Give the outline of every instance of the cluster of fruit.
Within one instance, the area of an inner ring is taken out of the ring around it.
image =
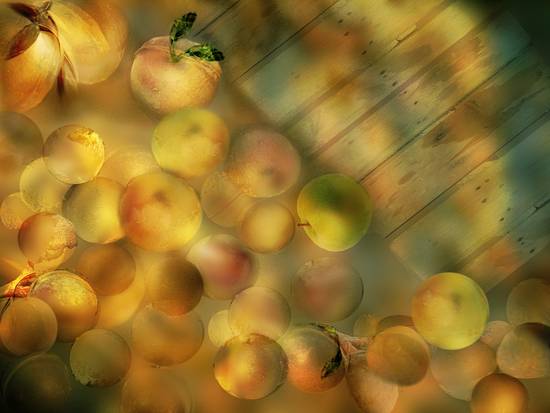
[[[520,379],[550,376],[550,332],[548,312],[549,286],[533,279],[517,286],[508,299],[509,322],[488,322],[489,306],[483,290],[469,277],[451,272],[427,277],[413,297],[410,316],[395,316],[380,320],[366,314],[357,320],[353,337],[326,325],[349,317],[363,301],[363,278],[341,256],[333,254],[305,262],[292,279],[290,304],[277,290],[256,285],[258,274],[256,254],[272,254],[290,245],[297,227],[304,230],[313,243],[327,252],[347,251],[363,238],[371,221],[372,203],[364,188],[346,175],[328,174],[310,179],[294,201],[297,219],[290,206],[273,199],[289,192],[301,175],[301,158],[289,139],[267,127],[251,127],[232,137],[223,119],[205,107],[215,94],[223,55],[213,47],[184,39],[197,16],[192,12],[175,21],[170,36],[150,40],[137,52],[130,75],[136,100],[161,117],[152,134],[151,152],[133,149],[118,152],[106,160],[103,141],[96,131],[80,125],[63,126],[51,133],[44,143],[35,125],[23,115],[2,112],[1,156],[4,176],[17,180],[19,191],[6,196],[0,208],[0,219],[6,228],[17,232],[17,244],[27,263],[20,265],[5,257],[0,260],[3,276],[14,279],[2,287],[3,306],[0,324],[0,350],[11,357],[1,366],[4,402],[15,412],[61,412],[71,390],[67,367],[57,356],[47,353],[56,341],[71,343],[69,363],[74,378],[84,386],[107,387],[124,380],[120,404],[123,412],[189,412],[193,407],[192,396],[168,367],[186,362],[200,350],[206,331],[196,308],[203,295],[213,300],[231,300],[229,308],[213,315],[208,325],[208,336],[219,349],[214,360],[214,378],[227,393],[242,399],[260,399],[274,392],[286,380],[304,392],[321,392],[334,387],[344,379],[361,410],[371,413],[391,413],[397,401],[400,387],[420,383],[430,367],[440,386],[453,397],[470,401],[473,413],[524,413],[528,395]],[[9,21],[25,20],[15,34],[2,68],[8,106],[19,111],[41,102],[65,63],[78,81],[91,83],[105,78],[119,63],[126,35],[125,23],[101,24],[108,19],[122,20],[107,1],[85,1],[86,8],[62,0],[8,4]],[[26,89],[15,59],[35,59],[39,50],[49,57],[52,69],[42,66]],[[204,214],[219,227],[236,228],[237,236],[213,233],[195,242]],[[69,17],[87,22],[88,31],[80,37],[63,35]],[[313,324],[291,326],[291,308],[305,313]],[[129,343],[112,328],[128,321],[132,323]],[[93,54],[100,38],[118,47],[102,49],[102,55]],[[190,182],[198,177],[205,178],[198,195]],[[155,259],[143,259],[148,250]],[[83,47],[84,38],[95,46]]]

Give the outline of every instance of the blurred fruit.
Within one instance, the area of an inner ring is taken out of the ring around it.
[[[389,328],[397,326],[403,326],[410,327],[414,329],[414,324],[412,319],[410,316],[398,314],[393,314],[395,315],[390,315],[380,319],[376,330],[377,334]]]
[[[18,230],[26,219],[35,214],[22,199],[20,192],[9,194],[3,201],[0,206],[0,218],[3,224],[7,229],[14,230]]]
[[[295,222],[291,212],[284,206],[276,202],[266,201],[257,204],[248,209],[244,216],[239,229],[239,235],[241,240],[252,250],[259,253],[271,253],[280,251],[290,243],[295,233]]]
[[[57,321],[54,313],[47,303],[41,300],[33,297],[15,298],[3,312],[0,324],[0,339],[7,350],[12,354],[18,356],[28,355],[37,352],[41,352],[49,350],[55,342],[57,335]]]
[[[477,342],[470,346],[459,350],[450,351],[438,349],[434,351],[432,355],[431,370],[435,379],[444,392],[457,399],[466,400],[470,400],[472,396],[472,391],[479,380],[495,371],[497,366],[495,354],[494,350],[487,345],[481,342]]]
[[[60,181],[69,184],[80,184],[90,181],[97,175],[103,164],[104,160],[104,145],[103,141],[96,132],[88,128],[76,125],[68,125],[57,129],[51,133],[44,144],[43,153],[45,163],[49,171]]]
[[[160,169],[153,156],[150,152],[137,147],[126,147],[116,152],[106,159],[100,172],[100,176],[108,178],[119,183],[125,188],[131,179],[152,172],[159,172]]]
[[[368,338],[373,338],[377,333],[377,327],[379,323],[379,318],[371,314],[366,313],[360,315],[356,320],[353,327],[353,335],[357,337]]]
[[[297,212],[303,228],[312,241],[321,248],[330,251],[344,251],[356,245],[366,233],[371,221],[373,207],[371,199],[365,189],[350,177],[340,174],[328,174],[313,179],[302,188],[297,201]]]
[[[208,324],[208,335],[210,340],[214,346],[219,347],[223,346],[229,339],[233,338],[236,334],[232,330],[229,324],[229,320],[228,318],[229,314],[229,310],[222,310],[212,315]]]
[[[231,329],[237,335],[259,334],[274,340],[279,339],[286,331],[290,323],[291,314],[289,305],[283,296],[275,290],[264,287],[253,286],[238,293],[234,298],[230,306],[228,318]]]
[[[294,305],[316,321],[331,322],[341,320],[351,315],[358,307],[363,297],[363,283],[361,277],[350,264],[343,260],[332,257],[326,257],[310,261],[302,265],[292,280],[292,295]]]
[[[92,84],[100,82],[108,78],[118,66],[124,53],[128,31],[126,20],[114,1],[104,0],[77,0],[72,2],[61,0],[55,0],[49,12],[56,25],[61,46],[74,71],[79,83],[86,84]]]
[[[191,186],[181,179],[163,172],[153,172],[133,178],[128,185],[122,197],[121,204],[121,220],[127,236],[136,245],[145,249],[160,252],[174,250],[182,247],[193,237],[200,227],[202,218],[201,207],[197,195]]]
[[[323,392],[337,385],[343,378],[345,374],[345,368],[342,354],[336,339],[323,330],[314,326],[299,326],[291,329],[281,338],[281,344],[288,358],[288,379],[291,384],[298,389],[305,392]]]
[[[73,374],[78,382],[85,386],[98,387],[104,387],[113,385],[119,382],[126,374],[130,366],[130,361],[131,357],[130,350],[124,339],[120,336],[112,331],[101,329],[94,329],[86,332],[79,336],[71,347],[70,354],[70,366]]]
[[[489,312],[487,299],[482,289],[471,279],[463,275],[455,273],[441,273],[430,277],[424,281],[413,297],[412,304],[412,317],[416,329],[429,343],[441,348],[449,350],[455,350],[467,347],[479,339],[484,332]]]
[[[223,120],[213,112],[204,109],[194,108],[185,108],[164,117],[157,125],[153,133],[152,144],[152,151],[157,162],[163,169],[185,178],[201,176],[211,172],[224,161],[227,154],[230,138],[228,129]]]
[[[504,374],[491,374],[482,379],[475,387],[473,393],[470,408],[472,413],[526,413],[528,410],[528,393],[526,388],[519,380]]]
[[[87,282],[77,275],[67,271],[59,270],[40,275],[31,290],[30,296],[38,298],[46,302],[52,309],[56,315],[58,326],[58,335],[57,339],[62,342],[71,342],[84,332],[94,327],[97,319],[98,311],[98,303],[97,298],[92,288]]]
[[[296,183],[300,173],[301,163],[299,154],[287,138],[271,130],[265,129],[251,129],[237,138],[231,147],[225,169],[228,178],[246,194],[253,197],[267,198],[278,195],[286,191]]]
[[[0,196],[4,196],[18,189],[19,177],[24,167],[33,160],[41,156],[43,143],[41,131],[34,122],[29,118],[21,114],[12,112],[0,112]]]
[[[254,400],[264,398],[279,388],[284,381],[287,373],[287,359],[279,344],[269,338],[255,334],[243,336],[238,336],[231,339],[218,350],[214,362],[214,374],[217,382],[226,392],[240,399]]]
[[[398,386],[381,378],[369,369],[367,363],[367,359],[364,353],[360,352],[353,354],[350,358],[349,365],[346,374],[346,381],[349,390],[358,407],[365,413],[388,413],[392,412],[397,402],[398,396]]]
[[[243,216],[246,212],[255,203],[254,199],[245,194],[234,184],[229,180],[224,172],[214,172],[204,182],[201,189],[201,203],[205,213],[211,221],[223,227],[233,227],[238,225],[242,220]]]
[[[204,284],[204,294],[210,298],[222,300],[231,299],[239,292],[253,285],[257,278],[255,258],[237,239],[229,235],[219,234],[204,238],[195,244],[190,250],[187,257],[199,270],[202,276]]]
[[[520,379],[530,379],[546,377],[550,377],[550,327],[542,324],[532,323],[526,323],[517,326],[504,336],[497,352],[497,361],[499,369],[504,373]]]
[[[174,379],[167,370],[152,368],[145,368],[131,372],[122,389],[121,402],[121,413],[192,413],[193,409],[192,402],[188,393],[184,390],[181,381]]]
[[[204,330],[202,322],[198,315],[193,312],[184,315],[170,316],[150,306],[142,308],[136,315],[132,325],[132,339],[133,347],[137,353],[147,361],[157,366],[166,366],[183,363],[192,357],[199,349],[202,343],[204,335]]]
[[[41,354],[26,358],[16,364],[3,381],[3,397],[6,403],[13,413],[61,413],[67,411],[67,401],[71,391],[70,378],[66,366],[59,357],[49,354]]]
[[[57,180],[49,171],[42,157],[38,158],[26,166],[21,175],[20,180],[20,192],[23,200],[34,212],[42,212],[59,213],[61,210],[65,194],[69,188],[69,185]]]
[[[34,270],[40,273],[56,269],[71,257],[77,245],[77,240],[72,223],[60,215],[40,213],[30,217],[24,221],[19,230],[18,237],[19,248],[25,256]]]
[[[368,347],[366,356],[369,369],[383,379],[402,386],[412,385],[417,383],[423,379],[428,369],[430,361],[430,354],[428,346],[417,332],[411,328],[403,326],[395,326],[387,329],[375,336],[373,341]]]
[[[201,275],[196,267],[182,257],[178,256],[164,258],[147,271],[147,290],[153,306],[158,310],[162,311],[169,315],[174,316],[185,314],[195,308],[199,303],[203,293],[203,281]]]
[[[145,294],[145,284],[143,275],[138,273],[134,278],[132,283],[123,291],[117,294],[108,296],[98,296],[100,311],[97,323],[97,328],[112,328],[120,326],[130,320],[139,309],[143,301]]]
[[[504,337],[513,327],[512,325],[505,321],[498,320],[496,321],[492,321],[488,323],[484,332],[480,339],[480,341],[490,346],[493,350],[497,350]]]
[[[516,285],[511,291],[508,297],[506,310],[508,319],[512,324],[517,325],[525,323],[541,323],[550,326],[550,282],[546,280],[537,278],[525,280]]]
[[[91,285],[98,295],[112,295],[119,294],[126,290],[132,283],[135,277],[136,271],[136,264],[131,254],[123,248],[115,244],[88,247],[83,251],[78,260],[76,267],[77,273]]]
[[[65,201],[63,207],[64,216],[68,218],[73,224],[76,232],[79,237],[91,243],[106,244],[116,241],[124,237],[124,231],[121,224],[119,212],[121,198],[124,190],[122,186],[116,182],[106,178],[99,177],[83,184],[74,186],[67,192]]]

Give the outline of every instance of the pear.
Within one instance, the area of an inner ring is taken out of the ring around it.
[[[343,251],[352,247],[360,241],[367,231],[371,220],[373,208],[371,198],[363,187],[350,177],[342,174],[326,174],[312,180],[302,188],[297,201],[297,210],[302,226],[311,240],[321,248],[330,251]]]

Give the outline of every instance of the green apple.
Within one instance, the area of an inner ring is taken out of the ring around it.
[[[350,248],[357,244],[367,231],[371,220],[373,207],[370,197],[364,188],[353,179],[343,174],[326,174],[312,180],[302,188],[297,201],[297,210],[302,226],[311,240],[320,247],[329,251],[342,251]]]

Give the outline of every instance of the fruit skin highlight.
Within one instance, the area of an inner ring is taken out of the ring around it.
[[[335,252],[347,250],[357,244],[366,233],[371,221],[373,207],[371,199],[365,189],[353,179],[343,174],[327,174],[313,179],[302,188],[297,201],[297,212],[302,226],[309,237],[316,245],[325,250]]]
[[[412,300],[412,319],[417,330],[429,343],[446,350],[457,350],[467,347],[477,341],[484,332],[489,314],[489,306],[485,294],[478,284],[468,277],[457,273],[441,273],[427,278],[416,292]]]
[[[201,176],[213,171],[226,157],[229,145],[229,131],[223,120],[213,112],[204,109],[192,108],[186,108],[166,116],[160,121],[153,132],[152,145],[152,151],[157,162],[165,170],[185,178]]]

